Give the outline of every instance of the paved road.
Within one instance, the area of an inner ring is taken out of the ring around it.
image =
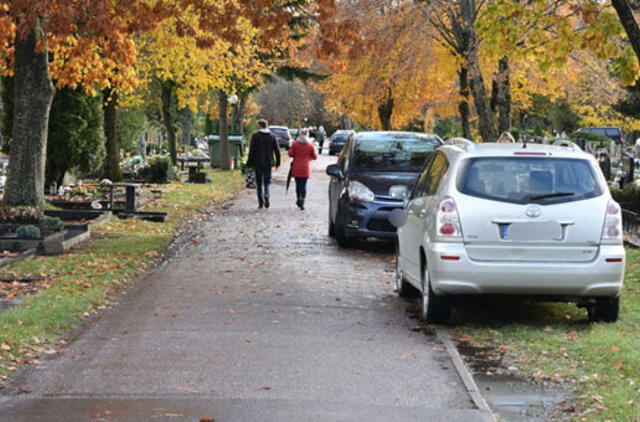
[[[323,155],[315,164],[306,211],[299,211],[294,204],[294,191],[284,194],[284,169],[275,175],[271,210],[258,210],[253,190],[244,194],[231,207],[214,210],[201,228],[200,238],[167,264],[140,280],[120,298],[118,306],[109,310],[77,336],[64,353],[24,371],[13,380],[9,395],[0,398],[0,421],[196,421],[206,417],[221,421],[485,421],[485,415],[475,409],[441,345],[433,338],[409,328],[418,324],[406,311],[412,305],[398,299],[391,290],[393,254],[387,243],[370,243],[356,250],[340,251],[326,235],[326,178],[323,168],[336,159]]]

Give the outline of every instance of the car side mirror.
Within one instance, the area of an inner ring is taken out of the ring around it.
[[[339,179],[343,179],[339,168],[337,164],[333,164],[326,167],[326,174],[332,177],[335,177]]]

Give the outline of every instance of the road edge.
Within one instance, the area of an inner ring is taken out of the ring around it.
[[[481,393],[477,385],[474,380],[470,370],[466,365],[449,336],[449,332],[445,329],[437,326],[436,333],[438,338],[444,345],[446,350],[449,355],[458,374],[465,387],[466,390],[476,407],[487,415],[487,419],[491,421],[497,422],[498,419],[490,407],[487,401]]]

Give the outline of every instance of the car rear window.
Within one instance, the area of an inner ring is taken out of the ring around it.
[[[469,159],[458,180],[458,190],[463,193],[472,196],[504,202],[523,204],[528,203],[551,204],[576,201],[596,197],[602,194],[603,190],[590,163],[586,160],[543,157],[480,157]]]
[[[403,172],[419,172],[424,165],[430,153],[441,144],[435,136],[425,136],[409,134],[372,134],[357,138],[353,154],[353,170],[360,171]]]
[[[284,129],[274,128],[270,128],[270,131],[276,136],[282,137],[286,135],[288,131],[289,130]]]
[[[606,135],[610,137],[619,137],[621,136],[621,132],[619,129],[615,128],[607,128],[606,131]]]

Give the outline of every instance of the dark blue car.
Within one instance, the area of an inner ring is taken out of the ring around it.
[[[389,214],[395,209],[402,208],[404,199],[411,190],[430,153],[444,142],[436,135],[432,135],[408,132],[361,132],[349,138],[336,164],[327,167],[326,172],[332,178],[329,187],[329,235],[336,238],[337,243],[342,247],[353,247],[358,240],[370,237],[381,238],[396,238],[396,229],[388,221]]]

